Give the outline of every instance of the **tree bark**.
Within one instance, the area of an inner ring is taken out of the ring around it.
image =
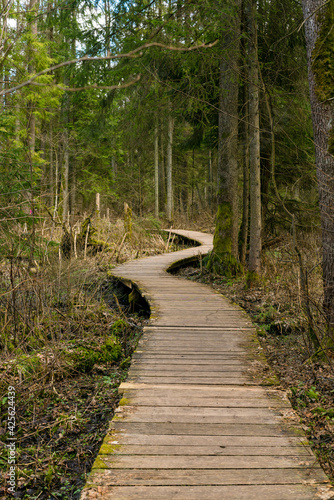
[[[158,126],[156,123],[154,133],[154,167],[155,177],[154,181],[155,191],[155,217],[158,218],[159,216],[159,149],[158,130]]]
[[[64,164],[62,178],[63,204],[62,223],[66,223],[68,217],[69,207],[69,142],[68,131],[69,130],[65,129],[64,136],[64,149],[65,147],[64,156]]]
[[[240,230],[240,239],[241,243],[240,250],[240,260],[242,265],[246,266],[246,256],[248,239],[249,217],[249,202],[250,188],[249,183],[250,179],[249,172],[249,136],[248,123],[249,119],[248,110],[248,86],[245,81],[243,91],[243,95],[244,103],[243,101],[244,110],[243,117],[244,121],[242,125],[243,131],[243,202],[242,222]]]
[[[214,238],[214,248],[209,263],[209,267],[220,273],[229,274],[234,274],[238,266],[238,144],[238,82],[240,47],[240,16],[241,4],[240,0],[235,0],[228,21],[228,26],[224,26],[223,41],[223,56],[220,63],[219,102],[218,145],[218,209],[216,219],[216,226]]]
[[[163,128],[163,124],[164,123],[160,122],[160,176],[159,180],[160,192],[160,210],[164,212],[165,211],[166,195],[166,190],[165,167],[165,158],[164,141]]]
[[[330,325],[334,327],[334,157],[329,151],[329,142],[332,135],[333,138],[333,118],[334,112],[332,100],[320,100],[317,95],[317,83],[312,66],[316,55],[321,56],[321,47],[318,54],[313,53],[320,33],[322,21],[331,8],[331,4],[322,0],[302,0],[305,23],[305,30],[308,64],[308,73],[312,116],[315,150],[315,155],[320,207],[323,251],[323,259],[324,309]]]
[[[36,118],[34,114],[34,105],[31,103],[28,108],[28,146],[31,154],[35,152],[36,136]],[[31,34],[33,38],[37,38],[37,18],[38,0],[30,0],[29,9],[33,16],[35,16],[34,20],[31,23]],[[35,71],[35,67],[33,50],[31,41],[28,44],[28,56],[29,60],[28,69],[28,73],[31,74]]]
[[[172,183],[172,157],[173,139],[173,135],[174,121],[171,114],[168,119],[168,132],[167,155],[167,163],[166,167],[167,179],[167,199],[166,216],[168,221],[172,221],[173,198]]]
[[[260,139],[259,116],[259,86],[258,63],[257,29],[256,16],[256,2],[253,0],[249,0],[247,4],[247,20],[249,40],[248,49],[249,95],[249,135],[250,149],[249,153],[250,157],[250,236],[249,271],[258,276],[261,272],[261,248],[262,244],[261,239],[262,220],[261,213],[261,191],[260,168]]]
[[[72,157],[71,161],[70,182],[70,192],[69,197],[70,195],[70,204],[71,224],[72,226],[74,222],[74,218],[76,210],[76,162],[74,157]]]

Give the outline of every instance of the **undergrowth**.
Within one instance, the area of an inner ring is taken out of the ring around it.
[[[37,227],[33,247],[26,248],[29,236],[18,228],[2,235],[0,270],[0,399],[1,406],[0,451],[0,467],[3,472],[0,488],[0,496],[8,498],[10,494],[10,458],[15,455],[15,498],[36,499],[78,499],[85,481],[118,402],[117,386],[126,376],[131,357],[148,316],[147,310],[132,312],[128,305],[127,294],[110,275],[111,268],[127,260],[178,249],[177,240],[160,231],[159,223],[152,218],[132,219],[131,234],[127,233],[122,220],[113,221],[96,218],[89,221],[99,247],[87,238],[86,248],[74,252],[73,244],[69,255],[63,252],[60,244],[64,233],[61,226]],[[79,232],[86,218],[81,218],[72,228],[72,235]],[[15,404],[15,427],[8,423],[12,421]],[[11,435],[15,436],[15,446]]]
[[[287,391],[293,406],[299,414],[302,425],[313,448],[330,479],[334,482],[334,412],[333,407],[334,383],[333,336],[329,329],[322,311],[323,290],[320,260],[321,248],[317,235],[301,235],[298,243],[301,250],[303,270],[294,248],[292,238],[288,235],[278,243],[263,252],[263,271],[261,279],[256,285],[249,288],[247,284],[247,277],[229,278],[210,273],[204,265],[207,259],[203,259],[201,268],[194,266],[181,269],[178,274],[195,281],[209,284],[248,312],[257,327],[258,337],[262,349],[271,368],[278,377],[281,384]],[[306,297],[301,286],[301,271],[307,276],[308,293]],[[316,348],[310,334],[310,327],[320,343],[321,349]]]

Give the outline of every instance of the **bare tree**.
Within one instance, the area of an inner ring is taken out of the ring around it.
[[[323,252],[324,307],[329,323],[334,327],[334,156],[329,152],[331,134],[333,134],[333,100],[321,98],[318,91],[318,79],[321,83],[321,72],[316,74],[314,70],[314,65],[326,46],[326,39],[330,40],[329,33],[324,32],[326,17],[333,11],[332,2],[325,2],[321,0],[302,0],[303,7],[308,63],[308,71],[312,116],[319,197],[321,220]]]
[[[248,43],[248,65],[249,87],[249,149],[250,171],[250,241],[249,264],[249,271],[258,275],[261,271],[261,230],[262,226],[261,215],[261,193],[260,170],[260,140],[259,117],[259,85],[258,62],[257,28],[256,17],[256,0],[248,0],[247,5],[247,18],[248,34],[249,38]]]
[[[228,18],[228,25],[223,27],[222,46],[223,53],[220,64],[219,101],[218,146],[218,206],[214,239],[214,248],[208,265],[215,270],[227,274],[234,274],[238,266],[238,133],[238,89],[240,45],[240,16],[241,4],[240,0],[233,0]]]

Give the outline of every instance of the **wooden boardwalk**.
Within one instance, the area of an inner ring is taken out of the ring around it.
[[[132,362],[127,381],[120,386],[123,397],[82,494],[81,499],[156,500],[160,499],[233,500],[300,500],[333,498],[327,479],[301,433],[290,425],[294,414],[289,403],[279,391],[258,385],[247,373],[253,329],[250,320],[244,312],[208,287],[166,274],[165,269],[175,261],[196,254],[206,254],[212,247],[212,236],[198,232],[174,231],[201,242],[203,246],[129,262],[114,269],[115,275],[136,283],[148,299],[152,309],[151,323],[145,330]]]

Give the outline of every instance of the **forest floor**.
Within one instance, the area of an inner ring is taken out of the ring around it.
[[[42,250],[42,256],[48,251],[48,265],[43,265],[32,273],[28,270],[24,259],[13,260],[0,268],[1,295],[0,300],[1,337],[0,348],[0,469],[7,471],[0,486],[0,497],[6,497],[5,484],[8,479],[8,436],[4,431],[14,400],[8,394],[8,386],[15,389],[16,425],[16,456],[17,486],[14,498],[37,500],[78,499],[87,476],[118,403],[117,387],[126,376],[132,352],[148,319],[147,311],[131,312],[125,292],[109,274],[113,266],[131,259],[178,249],[177,241],[167,234],[160,233],[155,220],[132,220],[132,227],[124,227],[124,221],[97,222],[96,240],[108,243],[102,252],[92,253],[67,261],[58,259],[59,242]],[[273,368],[302,420],[302,424],[327,474],[333,481],[334,451],[334,374],[330,359],[312,359],[313,348],[307,334],[308,324],[300,288],[300,276],[297,259],[288,240],[265,251],[263,280],[255,287],[247,288],[245,276],[229,279],[209,274],[203,261],[202,269],[189,267],[179,271],[184,277],[209,284],[246,310],[258,326],[258,337],[269,364]],[[323,322],[318,305],[321,300],[321,271],[318,265],[319,250],[317,239],[307,237],[307,241],[300,243],[309,274],[309,291],[312,298],[311,311],[320,336]],[[213,231],[212,222],[209,217],[202,225],[192,224],[192,229]],[[190,228],[186,220],[177,225]]]
[[[118,386],[126,376],[131,357],[149,316],[148,307],[134,312],[128,302],[128,290],[112,277],[110,271],[117,264],[131,259],[178,249],[175,238],[159,231],[154,220],[133,220],[125,228],[123,220],[112,222],[93,220],[97,245],[107,242],[102,251],[97,252],[92,241],[88,246],[86,255],[78,253],[77,258],[60,259],[58,254],[61,231],[54,238],[55,242],[51,247],[46,238],[39,239],[39,247],[46,245],[48,258],[32,271],[28,269],[25,258],[2,260],[0,271],[0,332],[0,468],[3,472],[0,484],[0,498],[15,498],[35,500],[78,499],[118,403]],[[15,492],[8,491],[10,477],[8,459],[15,456],[16,478]],[[16,425],[14,429],[15,445],[9,449],[10,437],[9,424],[14,414]]]
[[[308,323],[298,289],[297,276],[290,261],[290,271],[279,266],[279,261],[286,260],[286,252],[290,253],[289,249],[281,247],[272,249],[267,254],[267,260],[263,279],[257,285],[250,288],[246,285],[246,276],[230,279],[213,275],[202,264],[202,269],[193,266],[180,269],[177,274],[191,280],[208,284],[248,312],[257,327],[257,335],[260,350],[264,353],[268,364],[258,364],[259,378],[264,380],[264,385],[268,385],[267,380],[286,391],[293,407],[299,416],[301,424],[320,463],[332,482],[334,481],[334,362],[330,348],[322,359],[313,357],[314,350],[308,334]],[[322,319],[318,312],[318,304],[315,299],[310,306],[314,321],[314,329],[318,325],[317,332],[319,339],[323,330]],[[268,269],[268,260],[276,261],[276,269],[280,271],[274,274]],[[309,288],[316,287],[320,280],[315,276]],[[277,377],[271,377],[272,372]]]

